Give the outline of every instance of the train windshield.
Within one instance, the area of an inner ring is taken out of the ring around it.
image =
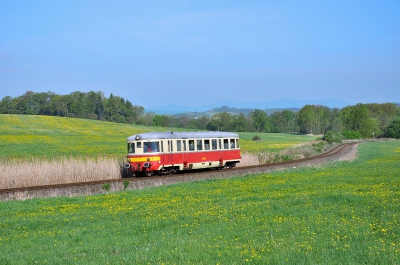
[[[159,152],[160,148],[159,150],[159,142],[157,141],[153,141],[151,142],[144,142],[143,145],[143,149],[144,153],[157,152]]]
[[[135,144],[133,143],[128,143],[128,153],[135,153]]]

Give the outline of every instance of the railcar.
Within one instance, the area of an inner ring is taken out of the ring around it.
[[[210,168],[214,168],[218,169],[235,167],[241,160],[239,141],[239,137],[237,134],[228,132],[174,132],[152,132],[133,135],[127,138],[128,153],[126,157],[125,169],[133,176],[151,176],[157,174],[170,174],[182,171],[198,170]]]

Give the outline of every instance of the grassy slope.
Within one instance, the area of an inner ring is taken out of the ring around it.
[[[359,147],[359,158],[353,162],[338,162],[329,164],[323,168],[303,168],[231,179],[189,183],[113,194],[83,197],[0,202],[0,264],[7,264],[115,264],[343,264],[400,264],[400,166],[400,141],[365,143]]]
[[[17,156],[24,157],[28,156],[51,157],[61,155],[114,155],[123,157],[126,152],[126,138],[131,135],[144,132],[153,131],[158,131],[181,130],[161,127],[151,127],[105,122],[92,120],[67,118],[47,116],[11,115],[3,115],[0,115],[0,157],[6,157]],[[252,133],[241,133],[242,143],[242,150],[247,151],[273,150],[278,151],[298,143],[310,141],[316,137],[284,134],[260,134],[262,141],[255,142],[250,139],[256,134]]]

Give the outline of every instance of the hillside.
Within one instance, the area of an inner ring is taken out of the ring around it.
[[[0,156],[23,156],[27,155],[36,156],[74,155],[87,154],[124,155],[126,151],[125,141],[128,136],[149,130],[146,127],[84,119],[68,118],[48,116],[22,115],[0,115]]]
[[[27,156],[40,157],[52,157],[61,155],[65,156],[94,155],[108,155],[124,157],[126,152],[126,138],[131,135],[143,132],[156,131],[182,131],[178,128],[152,127],[84,119],[48,116],[22,115],[0,114],[0,157],[23,157]],[[252,152],[269,150],[278,151],[300,143],[312,141],[317,137],[302,135],[278,134],[268,134],[258,133],[262,140],[257,142],[251,140],[255,133],[240,133],[242,150]]]

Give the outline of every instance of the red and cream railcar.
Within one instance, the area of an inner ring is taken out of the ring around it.
[[[125,165],[126,170],[133,175],[145,175],[150,176],[154,174],[167,174],[196,169],[234,167],[241,159],[239,144],[239,137],[237,134],[228,132],[153,132],[149,133],[138,134],[128,137],[127,142],[128,147],[127,162]]]

